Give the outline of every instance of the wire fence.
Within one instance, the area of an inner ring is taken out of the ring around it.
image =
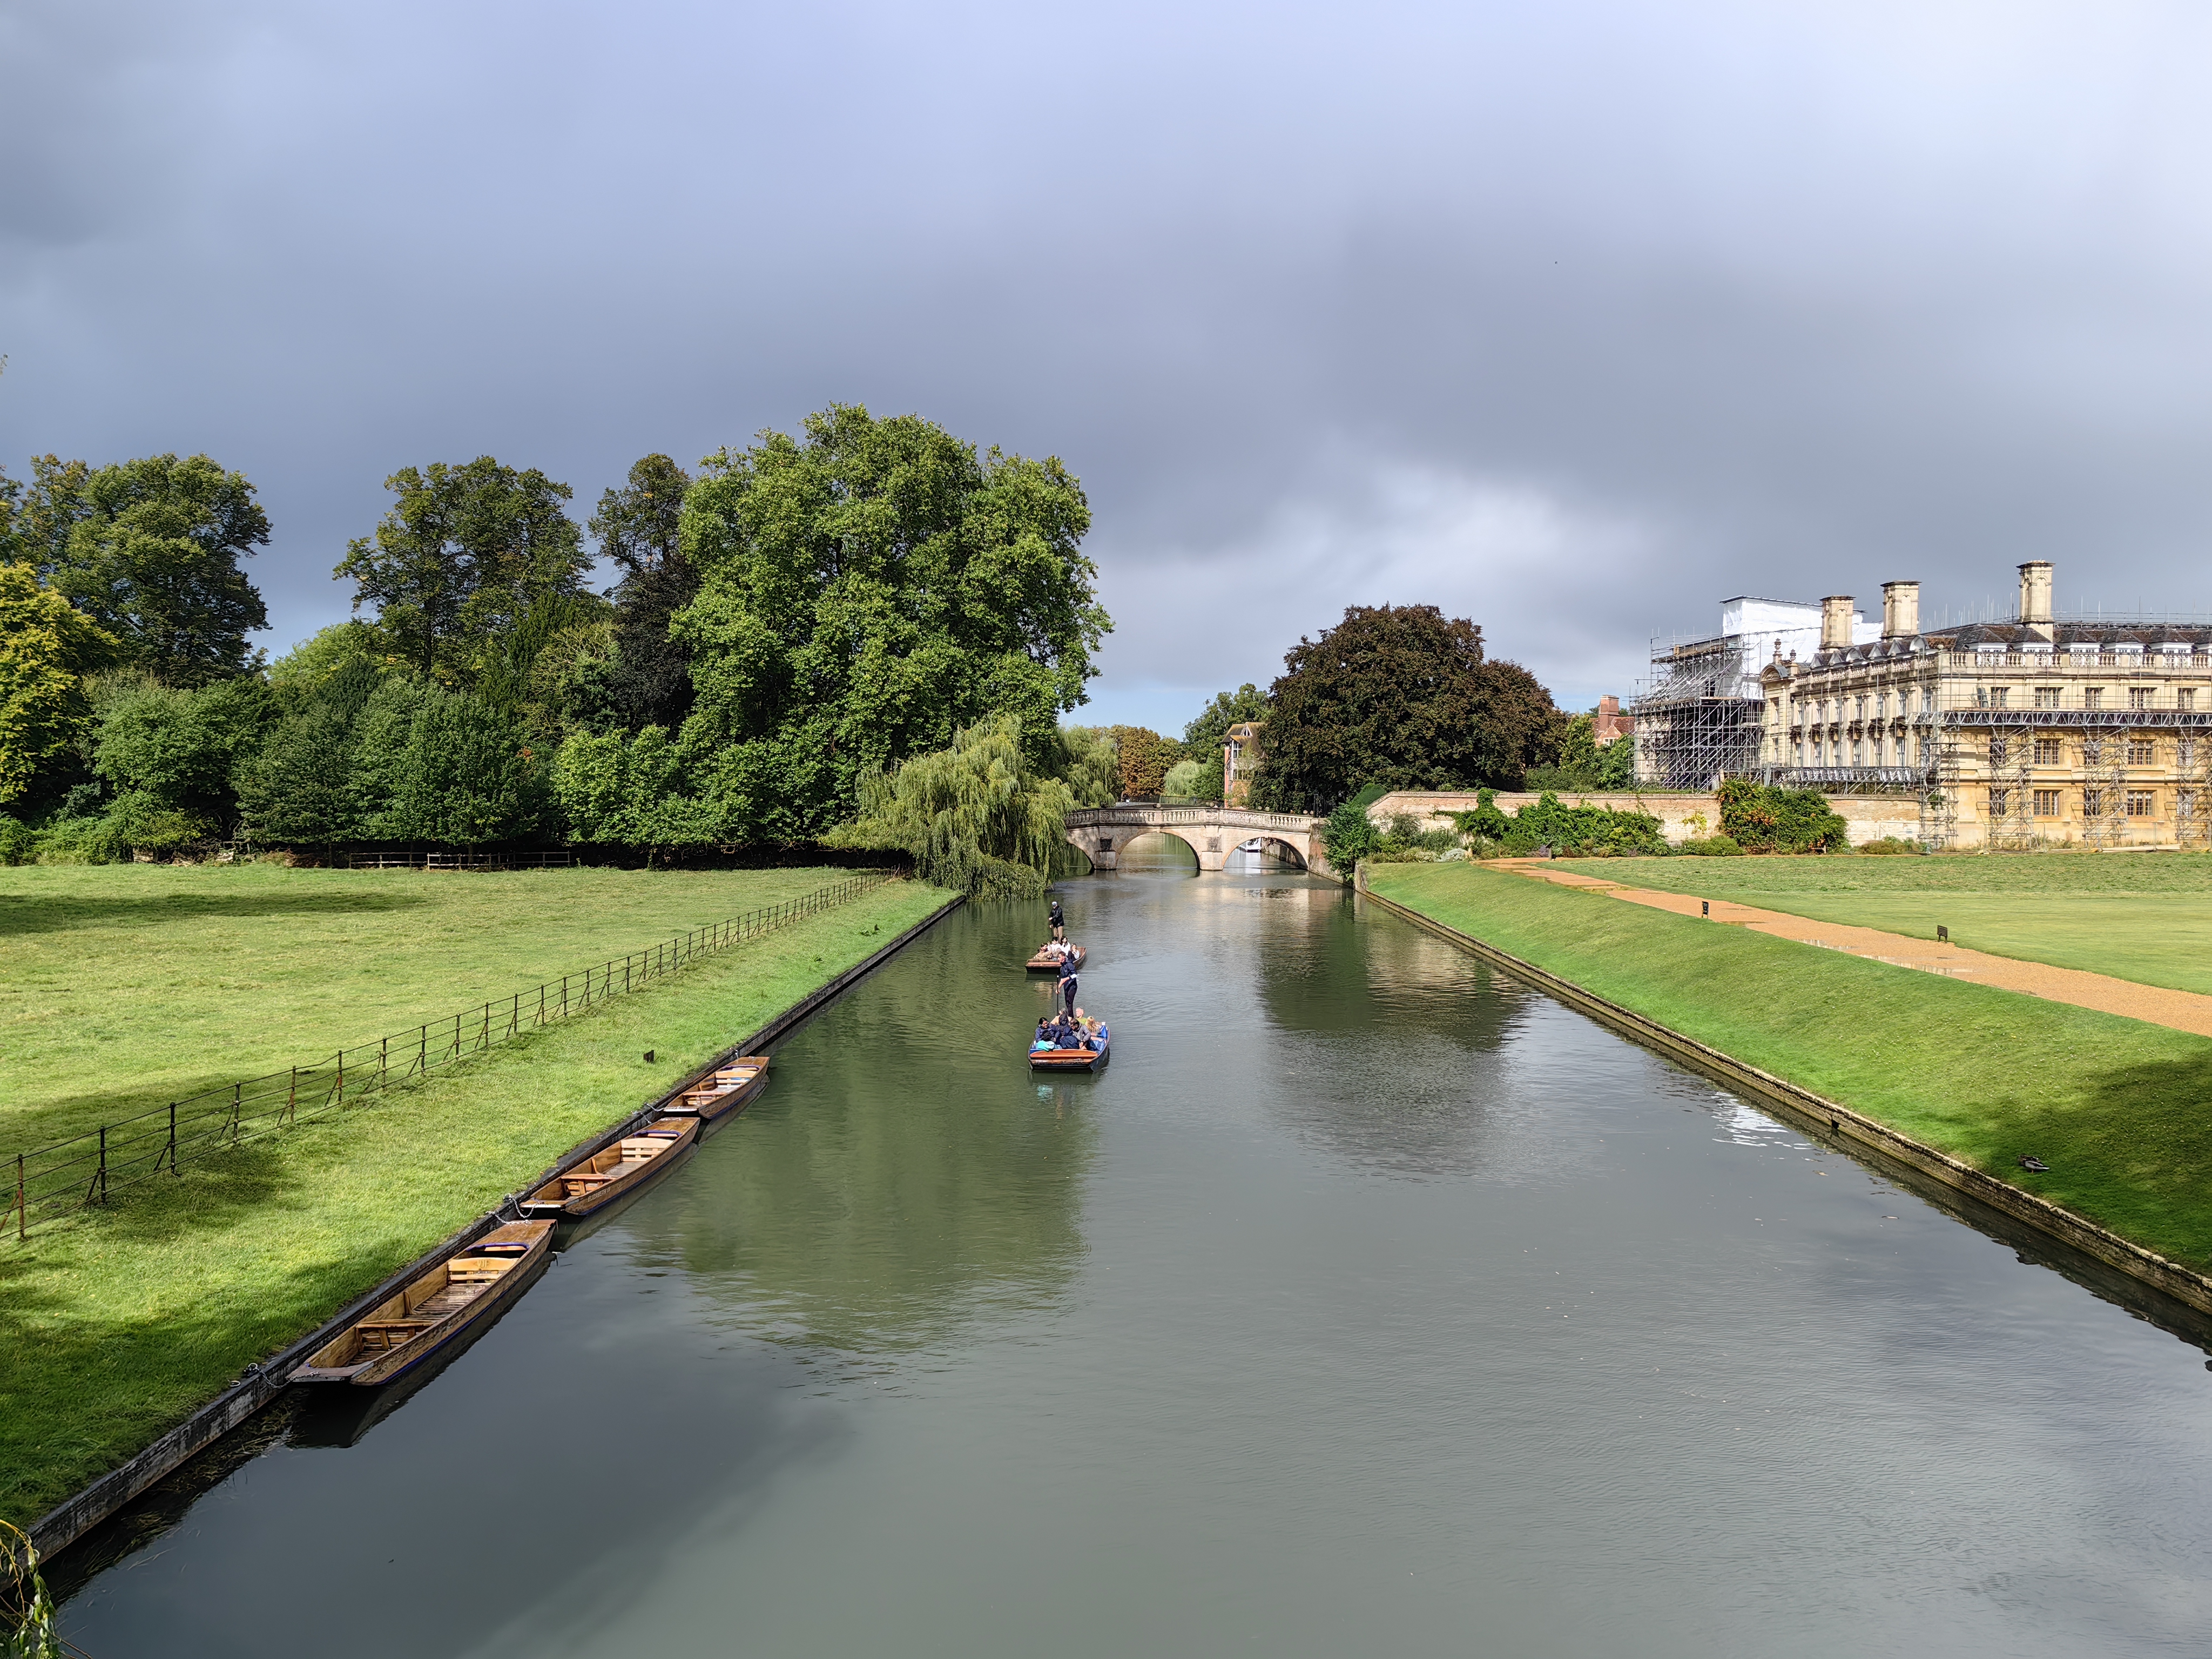
[[[902,875],[892,871],[867,871],[787,901],[693,929],[656,945],[386,1036],[336,1051],[327,1059],[204,1090],[33,1152],[15,1153],[2,1165],[14,1186],[7,1195],[19,1241],[33,1224],[106,1200],[112,1188],[164,1172],[178,1174],[179,1164],[337,1113],[365,1097],[487,1048],[495,1043],[586,1011],[705,956],[855,899]]]

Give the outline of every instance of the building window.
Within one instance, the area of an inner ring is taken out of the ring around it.
[[[2056,766],[2063,763],[2061,752],[2062,745],[2058,738],[2038,738],[2033,742],[2033,763],[2039,766]]]
[[[2131,817],[2148,817],[2154,815],[2154,792],[2145,790],[2126,791],[2125,804],[2126,815]]]
[[[2185,789],[2178,792],[2178,816],[2183,819],[2192,819],[2196,817],[2197,791]]]
[[[2129,738],[2126,744],[2126,763],[2131,766],[2149,766],[2155,763],[2154,740],[2143,738]]]
[[[2103,761],[2104,740],[2099,738],[2093,737],[2083,739],[2083,757],[2085,764],[2094,766],[2101,764]]]
[[[2060,816],[2060,791],[2054,789],[2038,789],[2033,792],[2034,817],[2056,818]]]
[[[1993,789],[1989,792],[1988,808],[1989,817],[1992,819],[2002,818],[2008,815],[2009,802],[2009,792],[2003,789]]]
[[[2002,766],[2007,763],[2008,750],[2008,740],[2002,736],[1992,736],[1989,741],[1988,752],[1990,764],[1993,766]]]
[[[2083,707],[2085,710],[2095,711],[2102,708],[2102,687],[2086,687],[2083,691]]]
[[[2060,705],[2060,690],[2057,686],[2034,688],[2034,707],[2039,709],[2057,709]]]
[[[2134,687],[2129,689],[2129,703],[2131,709],[2146,709],[2154,707],[2154,688]]]
[[[2192,711],[2195,708],[2196,691],[2191,688],[2182,688],[2177,690],[2177,709],[2183,711]]]
[[[2177,741],[2177,763],[2179,767],[2185,769],[2195,765],[2195,739],[2185,735]]]
[[[1850,755],[1850,764],[1856,767],[1862,764],[1863,744],[1860,739],[1855,738],[1851,740]]]
[[[1934,691],[1932,688],[1923,688],[1921,699],[1921,714],[1933,714],[1935,706],[1935,699]]]
[[[2104,792],[2097,789],[2084,790],[2083,801],[2083,811],[2085,817],[2094,818],[2102,816],[2104,810]]]

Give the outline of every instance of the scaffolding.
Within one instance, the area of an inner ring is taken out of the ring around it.
[[[1650,681],[1634,703],[1638,781],[1649,787],[1698,792],[1713,790],[1724,777],[1750,773],[1759,763],[1763,702],[1758,686],[1759,668],[1743,636],[1727,635],[1686,643],[1652,644]]]

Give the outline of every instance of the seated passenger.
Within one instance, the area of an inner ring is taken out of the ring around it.
[[[1062,1026],[1055,1040],[1055,1047],[1060,1049],[1073,1050],[1083,1047],[1081,1039],[1073,1027]]]

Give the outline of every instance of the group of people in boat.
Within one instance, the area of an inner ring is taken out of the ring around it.
[[[1039,1049],[1058,1049],[1097,1051],[1102,1047],[1103,1027],[1101,1022],[1088,1017],[1079,1008],[1058,1011],[1038,1024],[1032,1047],[1034,1051]]]
[[[1038,953],[1043,959],[1060,964],[1054,1012],[1038,1023],[1031,1049],[1100,1050],[1103,1046],[1105,1029],[1102,1022],[1087,1017],[1077,1003],[1080,949],[1067,940],[1064,912],[1057,896],[1048,904],[1049,939]]]

